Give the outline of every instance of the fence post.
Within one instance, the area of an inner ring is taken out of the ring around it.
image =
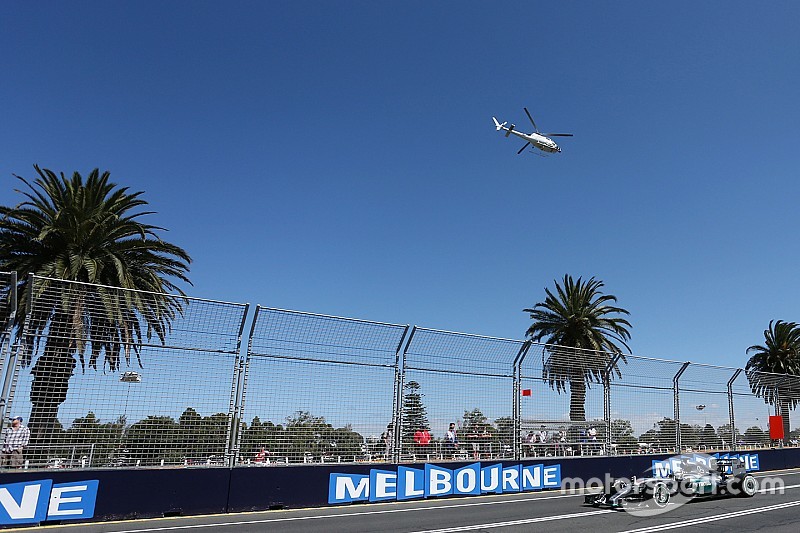
[[[229,408],[230,418],[230,422],[226,439],[226,446],[225,455],[228,459],[229,467],[233,467],[238,462],[240,453],[241,425],[241,396],[244,362],[241,355],[241,351],[242,337],[249,309],[249,302],[245,305],[238,333],[236,347],[236,353],[233,368],[233,373],[231,385],[231,400]]]
[[[0,392],[0,422],[5,421],[6,417],[6,409],[9,402],[8,394],[11,388],[12,377],[14,376],[16,368],[16,354],[17,350],[12,345],[12,340],[13,324],[16,317],[17,303],[17,276],[16,272],[11,272],[8,300],[9,309],[8,322],[6,326],[6,330],[1,333],[4,340],[0,346],[3,353],[3,363],[2,367],[4,380]]]
[[[612,354],[609,362],[605,369],[602,377],[604,390],[604,420],[606,428],[606,436],[605,440],[606,450],[606,454],[609,455],[613,444],[612,435],[611,410],[611,403],[610,380],[611,372],[622,355],[621,351]]]
[[[246,395],[249,373],[249,367],[251,359],[253,339],[255,330],[260,312],[261,306],[256,304],[252,320],[247,345],[247,349],[244,358],[239,357],[237,388],[238,412],[235,418],[240,421],[243,415],[246,403]],[[241,454],[241,444],[242,434],[239,430],[240,424],[236,427],[236,434],[231,437],[235,440],[236,457],[235,460],[238,461]],[[242,328],[244,328],[245,322],[243,319]]]
[[[400,459],[402,444],[402,428],[403,418],[402,414],[403,406],[403,391],[405,383],[405,355],[412,341],[416,329],[416,325],[412,329],[404,349],[402,349],[410,325],[406,325],[396,350],[395,365],[395,383],[393,403],[393,414],[392,418],[394,427],[391,460],[397,464]],[[401,348],[402,350],[402,361],[401,358]]]
[[[788,409],[785,409],[781,399],[780,388],[782,384],[786,381],[786,377],[784,374],[775,386],[775,415],[781,417],[781,423],[784,429],[784,439],[779,441],[779,447],[783,448],[784,443],[788,438],[788,420],[789,414]]]
[[[527,339],[520,348],[513,362],[513,387],[512,412],[513,424],[512,451],[514,460],[520,460],[520,449],[521,413],[520,399],[521,389],[521,366],[533,342]]]
[[[734,403],[732,387],[735,380],[736,380],[743,370],[739,368],[728,381],[727,385],[727,389],[729,408],[729,420],[731,431],[731,447],[732,451],[737,451],[737,444],[735,436],[735,418]]]
[[[23,324],[17,333],[15,347],[11,349],[13,353],[12,360],[9,366],[8,372],[11,376],[9,380],[9,386],[4,407],[7,413],[9,407],[12,403],[15,395],[18,378],[21,365],[18,362],[20,353],[26,349],[26,344],[25,340],[30,326],[30,319],[32,312],[34,293],[34,285],[35,273],[29,273],[27,282],[28,286],[28,297],[26,303],[26,309]],[[33,358],[33,353],[29,355]]]
[[[681,441],[680,418],[679,386],[679,379],[691,363],[689,362],[685,362],[673,378],[674,396],[674,410],[675,432],[676,430],[675,441],[676,453],[681,453]]]

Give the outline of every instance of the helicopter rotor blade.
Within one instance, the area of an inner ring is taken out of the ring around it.
[[[570,137],[574,135],[570,133],[544,133],[540,135],[543,135],[549,137],[559,136],[562,137]]]
[[[536,125],[534,120],[529,112],[525,106],[524,108],[524,110],[534,127],[535,130],[538,134],[538,128]]]
[[[522,153],[522,152],[532,143],[528,142],[517,152],[518,155]]]

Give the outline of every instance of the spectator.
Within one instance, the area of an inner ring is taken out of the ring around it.
[[[538,433],[538,441],[542,444],[540,456],[547,456],[549,451],[547,446],[548,440],[548,433],[545,426],[543,424]]]
[[[23,418],[17,415],[16,417],[11,418],[11,427],[7,428],[4,436],[2,454],[2,461],[0,461],[0,466],[4,467],[8,466],[11,468],[22,468],[24,461],[24,449],[28,444],[30,437],[30,432],[28,428],[22,424]]]
[[[270,464],[270,453],[263,444],[257,452],[256,451],[254,462],[257,464]]]
[[[600,452],[600,448],[597,439],[597,430],[592,426],[587,432],[587,436],[588,450],[587,450],[590,455],[594,455]]]
[[[392,423],[387,425],[385,433],[383,434],[383,438],[385,445],[385,457],[387,461],[391,459],[391,453],[393,448],[394,440],[394,427]]]
[[[534,453],[533,446],[536,440],[536,437],[533,431],[529,431],[523,438],[523,454],[526,456],[533,456]]]
[[[563,426],[559,430],[557,434],[553,436],[554,447],[554,451],[555,455],[565,455],[566,451],[567,433]]]
[[[427,428],[421,427],[414,433],[413,439],[416,446],[416,449],[420,455],[428,456],[429,444],[432,438]]]
[[[480,456],[480,436],[477,430],[477,428],[473,427],[472,431],[469,437],[473,454],[473,459],[478,460]]]
[[[454,423],[450,423],[450,424],[445,436],[445,455],[451,457],[452,457],[459,445],[457,435],[456,427]]]
[[[479,435],[483,452],[485,454],[489,457],[491,457],[491,435],[486,427],[484,427],[483,432]]]

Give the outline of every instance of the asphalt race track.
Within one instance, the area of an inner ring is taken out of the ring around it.
[[[761,490],[752,498],[725,498],[697,501],[677,506],[663,514],[651,517],[636,517],[625,512],[584,507],[582,494],[568,494],[555,491],[536,493],[512,494],[376,504],[361,504],[328,508],[273,511],[206,516],[27,528],[23,531],[101,533],[119,532],[134,533],[187,532],[220,533],[272,532],[306,532],[310,531],[352,533],[358,532],[405,533],[494,532],[531,531],[552,533],[585,531],[642,533],[653,531],[683,530],[720,532],[741,531],[797,532],[800,519],[800,468],[787,471],[755,474],[760,483],[765,477],[780,478],[784,485],[783,493]]]

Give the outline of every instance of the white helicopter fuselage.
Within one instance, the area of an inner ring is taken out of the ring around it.
[[[511,134],[526,141],[526,144],[517,152],[520,154],[530,145],[546,153],[558,153],[562,151],[554,140],[546,135],[571,137],[572,133],[551,133],[547,135],[540,133],[531,115],[526,108],[523,108],[534,127],[534,131],[530,133],[521,132],[516,130],[514,123],[507,127],[508,122],[500,123],[496,117],[492,117],[497,131],[505,131],[505,137],[509,137]]]
[[[525,133],[514,130],[510,130],[506,126],[501,128],[514,135],[529,142],[533,146],[545,152],[552,153],[562,152],[556,142],[545,136],[534,132],[530,133]]]

